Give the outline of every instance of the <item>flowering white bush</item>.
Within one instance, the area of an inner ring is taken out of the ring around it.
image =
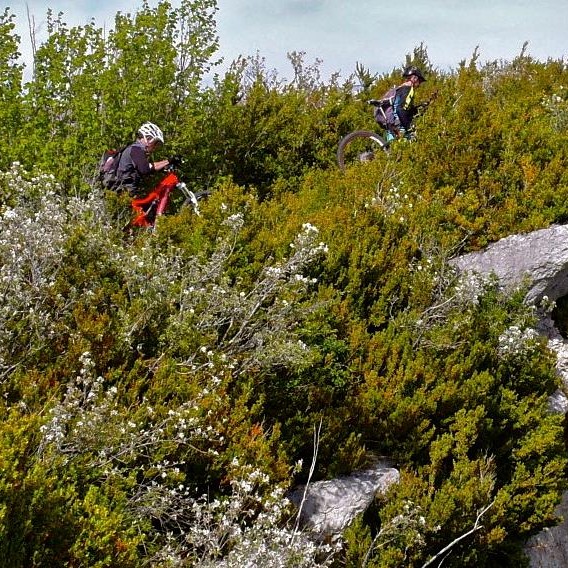
[[[564,132],[568,126],[568,91],[561,85],[560,85],[557,92],[543,98],[541,102],[542,106],[550,115],[553,128],[559,132]]]
[[[27,354],[39,351],[54,338],[57,320],[70,312],[77,299],[76,295],[62,296],[56,293],[55,286],[62,269],[62,259],[71,232],[84,229],[89,235],[90,247],[104,246],[107,250],[112,248],[108,239],[109,225],[105,222],[104,207],[100,196],[95,193],[86,199],[64,197],[53,176],[43,175],[32,176],[15,163],[8,172],[0,173],[0,223],[2,227],[0,234],[0,284],[2,295],[0,306],[0,372],[25,362]]]
[[[277,366],[301,367],[312,360],[312,350],[295,333],[302,319],[315,307],[301,304],[306,292],[316,281],[305,274],[311,263],[327,250],[314,226],[306,224],[291,245],[289,257],[266,268],[246,287],[230,281],[226,268],[245,218],[240,213],[228,217],[210,258],[191,257],[172,245],[163,246],[152,234],[142,235],[134,247],[123,242],[121,230],[110,223],[103,196],[94,190],[87,198],[66,197],[51,177],[33,177],[16,166],[0,178],[0,220],[5,228],[0,235],[0,263],[3,300],[0,306],[0,370],[6,399],[12,387],[9,378],[15,369],[34,368],[38,357],[50,350],[66,349],[67,367],[58,370],[58,380],[42,412],[36,456],[39,465],[51,474],[64,479],[68,471],[80,472],[84,483],[127,495],[123,513],[137,532],[142,531],[150,565],[292,567],[329,565],[331,553],[288,524],[291,511],[282,486],[273,484],[267,472],[251,464],[234,462],[226,473],[228,486],[218,488],[214,497],[203,496],[190,475],[192,460],[207,469],[228,447],[225,437],[226,387],[231,378]],[[126,402],[116,380],[108,381],[100,355],[106,355],[105,333],[112,337],[113,350],[139,355],[151,372],[157,372],[162,356],[172,362],[182,377],[191,377],[191,395],[174,395],[168,404],[155,409],[146,399]],[[111,328],[96,327],[102,297]],[[84,276],[81,270],[92,270],[94,278]],[[157,328],[161,332],[147,342]]]
[[[165,448],[188,446],[204,454],[217,454],[214,448],[224,445],[223,437],[209,422],[210,412],[203,412],[200,403],[203,396],[210,398],[218,383],[213,379],[194,399],[169,410],[166,416],[157,417],[150,406],[142,405],[146,415],[143,421],[126,420],[118,402],[116,387],[105,389],[103,378],[93,375],[93,363],[88,352],[82,356],[83,368],[68,387],[64,399],[51,408],[48,421],[41,427],[42,438],[39,451],[44,464],[53,466],[62,455],[65,466],[88,455],[88,468],[100,472],[100,481],[113,483],[130,478],[136,472],[137,484],[131,485],[128,505],[134,524],[147,519],[152,521],[149,536],[157,549],[149,561],[152,565],[218,567],[292,568],[330,566],[334,549],[314,542],[290,522],[292,506],[286,498],[284,486],[271,486],[270,476],[258,469],[234,459],[231,465],[230,491],[226,495],[210,499],[208,495],[196,496],[194,488],[181,473],[184,463],[160,458]]]
[[[438,254],[423,255],[420,259],[413,260],[409,266],[410,270],[417,274],[432,286],[432,300],[430,305],[415,322],[416,330],[419,338],[427,330],[447,320],[450,314],[456,310],[461,310],[462,316],[469,310],[478,306],[481,297],[495,284],[492,279],[476,273],[467,271],[460,273],[446,261],[444,255]],[[460,320],[465,321],[464,317]]]
[[[220,245],[218,251],[204,264],[194,262],[175,268],[177,279],[174,286],[167,294],[177,296],[178,309],[170,315],[166,337],[166,343],[180,345],[191,330],[198,330],[201,334],[215,339],[215,355],[232,364],[235,372],[241,373],[252,367],[270,368],[275,365],[303,364],[311,361],[311,353],[295,334],[294,330],[313,308],[301,305],[298,301],[314,280],[304,276],[303,271],[320,255],[326,252],[326,246],[318,240],[318,230],[307,223],[291,245],[292,255],[284,261],[266,268],[253,286],[245,290],[230,284],[222,271],[231,251],[236,227],[233,220],[231,227],[232,231]],[[185,363],[191,366],[203,361],[202,352],[194,351],[185,355]]]
[[[413,208],[412,196],[402,190],[400,181],[398,185],[392,185],[387,189],[383,191],[382,183],[378,185],[376,194],[370,203],[374,206],[379,206],[389,215],[393,215]],[[405,223],[405,216],[399,215],[399,223]]]
[[[487,287],[490,283],[490,279],[478,273],[468,271],[461,274],[455,287],[455,297],[458,302],[463,305],[478,305],[479,299],[486,291]]]
[[[539,335],[536,330],[531,328],[521,329],[518,325],[514,325],[506,329],[504,333],[499,336],[498,352],[501,357],[506,358],[516,357],[531,353],[537,348]]]

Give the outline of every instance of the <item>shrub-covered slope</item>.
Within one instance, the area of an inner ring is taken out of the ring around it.
[[[302,54],[290,54],[295,80],[287,83],[266,70],[260,58],[243,59],[205,88],[200,83],[216,48],[213,0],[141,8],[133,17],[120,15],[107,38],[94,26],[68,29],[61,17],[50,23],[50,39],[37,50],[35,76],[21,88],[9,13],[0,20],[2,89],[0,223],[0,557],[7,566],[317,566],[421,566],[452,542],[446,566],[518,566],[523,564],[522,545],[526,537],[555,522],[554,508],[566,486],[565,418],[548,412],[547,398],[558,386],[553,357],[533,331],[535,308],[523,304],[523,291],[505,298],[492,280],[460,279],[448,266],[450,256],[481,247],[504,236],[565,221],[567,189],[565,128],[568,121],[568,72],[563,61],[538,62],[522,52],[514,61],[481,64],[475,55],[447,73],[434,69],[422,45],[406,58],[423,67],[429,76],[418,96],[439,95],[417,122],[417,141],[396,143],[390,153],[341,173],[333,163],[338,139],[352,129],[375,126],[365,99],[378,96],[398,79],[396,74],[374,78],[361,67],[346,83],[321,81],[316,67],[305,66]],[[130,137],[142,115],[158,122],[167,134],[166,148],[186,156],[182,174],[191,186],[214,190],[198,217],[174,207],[152,233],[123,234],[129,204],[89,183],[98,155],[106,146]],[[341,551],[313,545],[296,527],[283,493],[293,484],[307,481],[315,444],[319,447],[313,479],[332,477],[369,464],[377,456],[390,457],[401,471],[401,480],[347,531]],[[135,64],[161,68],[159,76],[138,82]]]

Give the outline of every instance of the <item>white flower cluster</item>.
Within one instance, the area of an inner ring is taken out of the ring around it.
[[[90,444],[93,434],[104,429],[111,410],[115,408],[114,399],[117,390],[113,388],[104,393],[102,377],[93,375],[94,365],[90,353],[86,352],[80,357],[82,366],[75,378],[68,386],[63,401],[52,407],[49,412],[49,421],[41,426],[42,439],[39,445],[39,451],[40,455],[66,452],[64,453],[72,455],[74,451],[78,453],[85,449],[90,449]]]
[[[459,304],[464,305],[471,305],[475,306],[479,304],[479,298],[486,292],[487,286],[490,282],[488,278],[478,273],[467,271],[461,274],[454,290],[455,296]]]
[[[296,301],[315,280],[305,275],[306,268],[328,249],[319,239],[314,225],[305,224],[291,247],[293,252],[288,259],[267,269],[250,289],[243,290],[227,279],[226,268],[245,217],[238,212],[226,220],[227,234],[219,239],[217,248],[206,261],[186,257],[172,245],[165,247],[154,239],[140,240],[135,247],[125,247],[113,234],[102,195],[94,190],[85,198],[64,196],[51,176],[38,176],[27,182],[27,173],[16,165],[0,179],[0,192],[4,184],[9,197],[0,215],[4,230],[0,236],[0,283],[5,301],[0,305],[0,333],[4,337],[0,349],[0,371],[14,366],[14,345],[28,346],[30,336],[35,337],[29,352],[40,353],[60,327],[59,322],[70,314],[77,303],[96,297],[101,285],[97,280],[86,281],[76,289],[71,287],[65,296],[53,291],[62,269],[61,262],[71,235],[82,235],[81,249],[123,285],[128,297],[128,304],[119,304],[116,335],[124,344],[124,349],[137,349],[145,326],[155,317],[168,318],[170,324],[164,336],[164,349],[181,342],[188,333],[216,334],[226,328],[225,336],[217,338],[216,354],[233,360],[237,354],[242,369],[253,364],[272,365],[306,360],[311,355],[292,333],[303,316]],[[200,350],[186,356],[185,361],[200,360]],[[250,354],[250,358],[242,357],[243,350]],[[19,364],[23,354],[17,353]],[[208,357],[207,365],[215,358]],[[21,338],[22,329],[27,335]]]
[[[128,468],[140,458],[151,458],[154,452],[166,443],[182,446],[193,444],[206,447],[209,452],[224,441],[223,436],[201,416],[200,401],[203,396],[211,395],[209,389],[205,389],[194,398],[170,410],[165,417],[156,417],[152,407],[146,406],[144,421],[126,420],[117,399],[118,389],[113,386],[105,389],[103,378],[93,374],[88,352],[83,357],[84,367],[68,386],[63,400],[52,407],[49,413],[49,419],[41,428],[40,454],[47,459],[58,453],[64,453],[69,459],[87,452],[94,452],[98,457],[92,460],[91,466],[114,468]]]
[[[553,128],[559,132],[564,132],[568,126],[568,91],[563,86],[559,86],[559,91],[543,98],[541,102],[542,106],[549,114],[551,118]]]
[[[433,262],[432,258],[422,258],[418,260],[413,260],[409,265],[409,269],[411,272],[426,273],[430,273],[433,269]]]
[[[240,231],[244,224],[244,217],[242,213],[237,213],[230,216],[225,220],[225,224],[234,232]]]
[[[375,556],[375,552],[379,551],[393,541],[403,542],[405,550],[409,551],[413,548],[417,548],[425,546],[426,542],[424,534],[428,532],[438,532],[442,527],[428,526],[427,519],[423,516],[421,507],[411,501],[407,500],[402,507],[402,511],[390,519],[383,522],[381,528],[375,536],[367,553],[365,561],[365,566],[367,561]]]
[[[267,475],[255,468],[233,462],[233,466],[239,474],[230,481],[231,491],[227,496],[210,501],[206,495],[194,501],[192,509],[193,517],[185,532],[183,541],[179,543],[174,558],[186,557],[193,560],[192,565],[202,568],[317,568],[331,565],[333,549],[326,545],[316,543],[304,533],[288,526],[285,520],[291,517],[291,503],[286,499],[284,488],[279,486],[266,490],[270,480]],[[169,553],[173,549],[170,541]],[[199,550],[199,556],[194,555]]]
[[[58,272],[65,238],[65,226],[66,212],[52,176],[38,176],[31,179],[16,162],[8,172],[0,173],[0,192],[5,191],[7,195],[0,213],[0,288],[2,295],[0,306],[0,367],[10,365],[9,354],[19,339],[20,328],[11,324],[15,321],[27,322],[25,329],[34,330],[37,337],[49,340],[52,335],[46,300]]]
[[[380,206],[388,215],[393,215],[406,209],[412,209],[413,205],[410,195],[402,190],[399,186],[392,186],[383,194],[380,184],[377,189],[377,194],[372,200],[371,204]],[[399,222],[404,223],[406,218],[401,214],[399,217]]]
[[[297,236],[291,247],[302,253],[303,255],[301,260],[305,265],[320,255],[328,253],[328,247],[322,242],[318,240],[319,230],[313,225],[309,223],[304,223],[302,226],[302,230]]]
[[[522,329],[515,325],[505,330],[499,337],[498,344],[498,352],[501,357],[508,358],[531,353],[538,345],[537,340],[539,336],[535,330],[531,328]]]
[[[541,299],[540,303],[537,307],[537,312],[544,315],[549,315],[553,312],[557,305],[555,300],[550,299],[546,294]]]
[[[77,291],[77,297],[63,297],[54,293],[54,287],[62,269],[62,259],[70,234],[75,230],[82,230],[89,235],[88,246],[106,250],[111,249],[106,242],[107,227],[101,219],[105,219],[101,198],[95,192],[86,199],[64,197],[52,175],[31,175],[15,163],[9,171],[0,173],[0,195],[6,193],[0,213],[0,288],[2,295],[0,306],[0,335],[4,339],[0,344],[0,369],[15,364],[10,355],[17,352],[19,365],[25,357],[24,350],[39,352],[54,336],[58,316],[71,311],[71,307],[80,295],[89,291]],[[99,242],[101,238],[105,238],[104,246]],[[34,338],[34,344],[30,345],[30,337]]]
[[[433,285],[431,305],[423,311],[420,318],[415,321],[417,328],[422,332],[432,328],[445,321],[454,313],[459,312],[459,320],[461,324],[465,323],[468,313],[479,304],[481,297],[489,291],[496,284],[492,276],[487,276],[469,271],[458,273],[455,269],[444,262],[440,264],[429,262],[429,259],[422,259],[413,263],[411,267],[414,272],[430,279]]]
[[[239,374],[249,367],[268,368],[275,365],[305,364],[312,356],[311,351],[299,340],[294,331],[309,310],[301,308],[300,300],[309,286],[315,283],[315,279],[305,275],[305,270],[321,255],[327,251],[325,244],[318,240],[318,231],[312,224],[306,224],[291,246],[292,253],[288,259],[264,269],[258,280],[244,290],[227,279],[224,269],[232,251],[232,236],[220,243],[217,252],[204,264],[194,262],[178,267],[176,286],[166,296],[175,296],[178,310],[170,316],[166,339],[168,344],[181,344],[187,336],[197,330],[202,334],[216,338],[214,351],[200,349],[186,355],[185,363],[194,369],[197,363],[214,369],[216,359]]]
[[[495,95],[504,78],[512,78],[516,80],[518,78],[519,72],[515,61],[495,60],[485,63],[481,69],[482,77],[482,87],[486,95],[491,96]]]

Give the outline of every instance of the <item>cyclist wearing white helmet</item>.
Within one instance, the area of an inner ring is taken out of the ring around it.
[[[145,122],[138,130],[138,137],[141,138],[143,137],[147,140],[152,141],[157,141],[163,144],[164,140],[163,134],[160,128],[154,124],[150,122]]]
[[[164,138],[163,133],[159,127],[150,122],[146,122],[140,126],[137,132],[137,138],[135,142],[125,148],[120,158],[116,173],[117,180],[117,184],[116,188],[126,190],[132,196],[138,196],[141,190],[140,186],[143,177],[162,170],[169,165],[178,166],[181,160],[176,156],[167,159],[154,162],[149,159],[151,154],[159,145],[164,143]]]

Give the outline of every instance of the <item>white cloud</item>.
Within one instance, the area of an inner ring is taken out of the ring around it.
[[[227,64],[241,55],[260,55],[266,58],[267,66],[278,70],[283,77],[289,76],[292,70],[286,58],[287,51],[306,51],[306,64],[321,58],[324,76],[339,71],[344,77],[353,72],[356,62],[361,62],[373,72],[387,72],[402,64],[407,53],[424,42],[433,65],[441,69],[455,68],[463,58],[468,60],[479,45],[481,60],[510,59],[519,54],[524,42],[529,41],[528,53],[537,59],[558,58],[568,55],[563,23],[568,21],[568,3],[564,0],[400,0],[391,3],[375,0],[218,0],[217,20],[221,46],[220,53]],[[111,26],[117,11],[133,12],[142,6],[142,0],[47,0],[54,12],[63,11],[65,21],[70,25],[86,24],[93,17],[99,26]],[[30,62],[29,36],[26,17],[26,3],[34,17],[39,39],[45,31],[46,3],[42,0],[18,0],[10,6],[18,20],[18,31],[22,38],[22,51],[26,60]]]
[[[525,41],[529,41],[528,52],[538,59],[559,58],[567,54],[563,27],[557,23],[568,21],[568,2],[556,0],[525,1],[521,0],[398,0],[393,3],[374,0],[322,0],[315,2],[308,0],[219,0],[219,24],[222,54],[230,60],[241,54],[253,54],[257,51],[266,56],[269,66],[290,71],[286,61],[286,51],[306,51],[309,59],[323,58],[323,68],[328,73],[339,71],[346,75],[353,71],[357,60],[378,73],[388,71],[404,62],[405,55],[424,42],[434,66],[444,69],[456,67],[462,59],[468,60],[479,45],[482,60],[511,59],[519,54]]]

